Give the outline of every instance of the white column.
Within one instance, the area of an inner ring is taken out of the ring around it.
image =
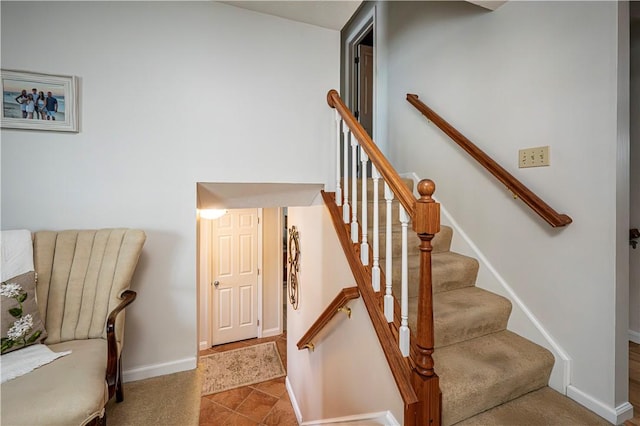
[[[394,318],[394,300],[392,294],[392,236],[392,203],[394,195],[386,182],[384,189],[386,204],[386,246],[385,283],[384,311],[387,322],[392,322]]]
[[[401,325],[399,331],[400,349],[404,357],[409,356],[410,332],[408,326],[408,254],[407,235],[409,218],[403,206],[399,204],[399,213],[402,230],[402,251],[401,274]]]
[[[342,208],[343,214],[343,220],[345,224],[349,223],[350,219],[349,190],[349,147],[351,136],[351,132],[346,124],[342,126],[343,136],[343,177],[344,175],[343,184],[343,204]]]
[[[351,237],[353,244],[358,243],[358,237],[357,206],[357,156],[358,142],[356,138],[351,135],[351,160],[352,164],[351,173],[352,193],[351,196],[352,200],[351,207],[352,212],[351,219]]]
[[[336,143],[337,143],[336,150],[336,182],[335,201],[338,206],[342,206],[342,196],[341,173],[341,127],[342,121],[340,115],[336,109],[335,113],[336,129],[336,136],[337,134]]]
[[[361,199],[362,203],[362,210],[361,215],[362,219],[361,224],[362,231],[361,246],[360,251],[362,264],[366,266],[369,265],[369,254],[368,231],[368,206],[367,183],[367,167],[368,157],[364,150],[360,145],[361,170],[362,188],[362,195]]]
[[[379,201],[378,192],[380,175],[375,166],[372,164],[373,194],[373,237],[372,235],[373,243],[373,254],[372,277],[372,285],[375,292],[380,291],[380,276],[379,253]]]

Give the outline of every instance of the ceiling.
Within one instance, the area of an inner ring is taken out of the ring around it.
[[[283,18],[335,30],[341,30],[361,4],[363,0],[331,1],[302,0],[300,1],[222,1],[220,2],[237,7]]]

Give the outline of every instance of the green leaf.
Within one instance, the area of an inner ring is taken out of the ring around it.
[[[26,342],[28,343],[32,343],[35,342],[42,333],[42,331],[40,330],[38,330],[34,333],[28,338]]]
[[[7,339],[3,341],[1,347],[0,352],[3,353],[7,350],[14,346],[14,341],[10,339]]]
[[[17,301],[20,303],[24,302],[27,298],[28,294],[25,292],[18,296]]]
[[[15,318],[19,318],[21,317],[23,312],[21,308],[17,307],[15,308],[9,309],[9,313]]]

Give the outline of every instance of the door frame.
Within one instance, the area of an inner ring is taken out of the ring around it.
[[[211,257],[213,253],[212,240],[213,224],[213,220],[199,220],[199,239],[200,281],[201,289],[204,288],[205,292],[201,296],[205,303],[199,303],[198,308],[203,311],[199,313],[198,317],[204,319],[204,323],[199,325],[199,350],[204,350],[210,348],[213,341],[213,327],[211,326],[213,318],[213,275]],[[263,254],[263,208],[256,208],[258,217],[257,242],[257,266],[259,270],[257,285],[257,318],[258,322],[257,335],[258,338],[262,337],[263,315]]]
[[[373,47],[373,91],[372,96],[373,114],[372,137],[374,140],[378,139],[376,121],[377,123],[377,97],[376,93],[377,89],[376,84],[377,79],[376,75],[377,65],[377,47],[375,18],[376,14],[376,5],[374,5],[352,24],[350,29],[346,36],[343,48],[344,56],[344,87],[343,100],[352,111],[357,103],[357,85],[358,87],[357,75],[354,64],[357,53],[357,46],[365,37],[371,31],[373,31],[374,46]]]

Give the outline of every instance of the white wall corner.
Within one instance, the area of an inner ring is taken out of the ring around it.
[[[629,336],[629,340],[637,344],[640,344],[640,332],[632,330],[629,330],[628,332]]]
[[[545,347],[553,353],[555,361],[549,382],[549,386],[563,394],[567,394],[567,389],[571,382],[572,359],[519,297],[513,289],[499,273],[441,203],[441,218],[443,222],[452,227],[454,234],[454,240],[459,241],[464,248],[463,253],[476,258],[480,264],[480,271],[484,270],[494,282],[493,287],[485,282],[476,285],[487,290],[495,290],[500,291],[502,296],[506,297],[513,303],[513,310],[508,325],[508,329]],[[413,172],[399,174],[404,178],[411,178],[414,182],[414,194],[417,197],[421,196],[417,193],[417,185],[421,179]],[[519,320],[514,320],[516,312],[519,318],[526,318],[527,324],[521,324]],[[532,325],[536,332],[531,333]]]
[[[191,370],[195,369],[197,365],[197,361],[196,357],[190,357],[170,362],[146,365],[141,367],[123,371],[123,382],[130,382],[179,372]]]
[[[567,396],[602,417],[606,420],[616,425],[622,424],[627,420],[633,418],[633,407],[628,401],[616,407],[611,407],[572,385],[567,386]]]
[[[285,379],[285,383],[287,392],[293,408],[298,424],[302,424],[302,416],[301,411],[297,402],[293,389],[289,380],[289,379],[288,375]]]

